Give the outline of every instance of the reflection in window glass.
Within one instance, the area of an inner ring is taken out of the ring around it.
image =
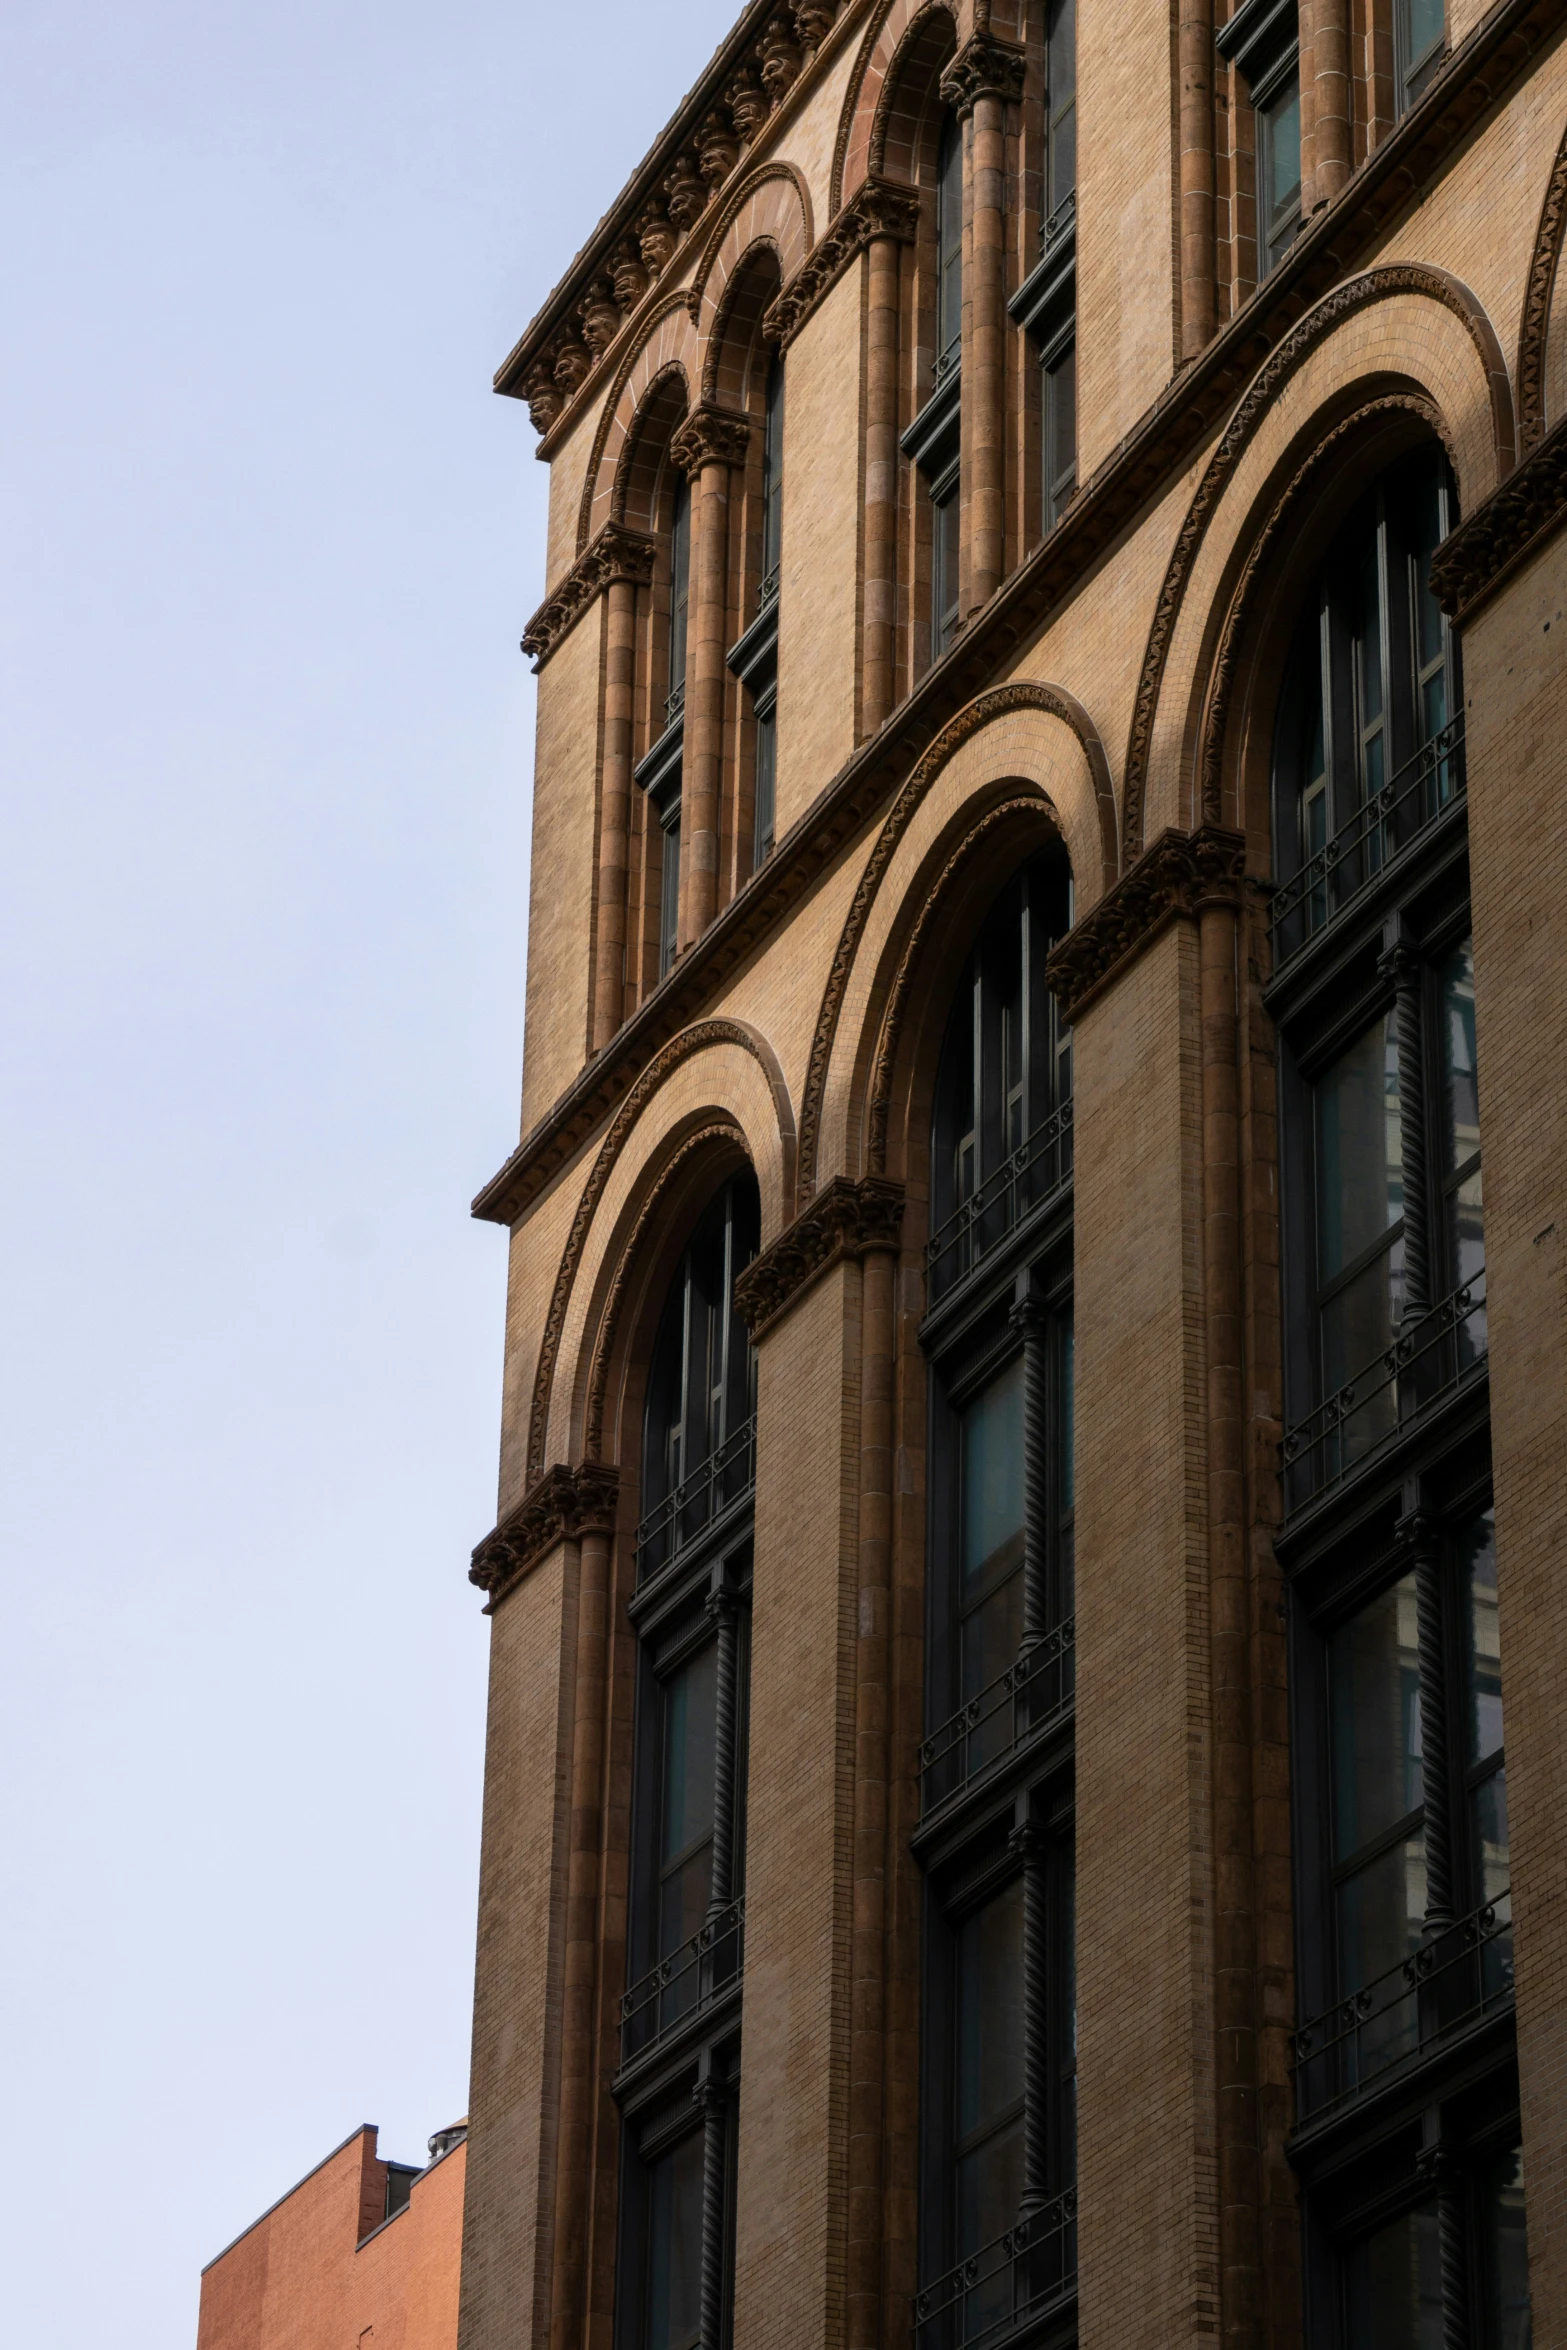
[[[937,168],[937,378],[946,373],[956,357],[961,340],[963,167],[961,126],[956,115],[948,113],[941,126]]]
[[[973,1696],[1010,1668],[1016,1657],[1022,1628],[1023,1482],[1022,1424],[1023,1366],[1020,1356],[962,1412],[960,1440],[961,1516],[962,1696]]]
[[[1351,2350],[1444,2350],[1437,2212],[1433,2203],[1404,2214],[1353,2247],[1344,2262],[1345,2339]]]
[[[1050,221],[1074,193],[1076,149],[1076,51],[1075,28],[1076,0],[1053,0],[1049,15],[1047,39],[1047,174],[1046,233],[1048,238]]]
[[[700,2339],[703,2140],[700,2130],[684,2138],[650,2166],[647,2350],[694,2350]]]
[[[1064,512],[1073,497],[1076,484],[1076,357],[1075,340],[1043,367],[1043,525],[1047,531]]]
[[[711,1643],[665,1684],[662,1847],[661,1851],[660,1956],[667,1955],[697,1934],[705,1918],[710,1894],[714,1816],[716,1708],[716,1646]]]
[[[1340,1992],[1348,1994],[1397,1966],[1419,1942],[1426,1904],[1417,1595],[1412,1573],[1378,1596],[1330,1638],[1328,1650],[1337,1944]],[[1385,2057],[1392,2050],[1363,2036],[1361,2054]],[[1387,2031],[1407,2032],[1413,2017],[1389,2016]]]
[[[1016,2220],[1022,2180],[1022,1883],[1015,1878],[1005,1891],[969,1917],[957,1930],[957,2076],[956,2085],[958,2250],[961,2257],[989,2243]]]
[[[1402,1175],[1400,1078],[1394,1015],[1389,1011],[1320,1077],[1314,1088],[1317,1168],[1317,1247],[1321,1321],[1323,1391],[1331,1393],[1385,1352],[1402,1311]]]
[[[1298,75],[1292,71],[1282,85],[1270,92],[1258,106],[1256,116],[1258,143],[1258,275],[1263,278],[1272,272],[1292,244],[1300,226],[1301,163],[1300,95]]]

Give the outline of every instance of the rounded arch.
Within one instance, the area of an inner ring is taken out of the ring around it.
[[[1265,857],[1269,832],[1266,788],[1276,692],[1283,660],[1265,661],[1264,647],[1277,649],[1293,622],[1306,577],[1367,479],[1423,441],[1436,440],[1451,455],[1439,409],[1423,394],[1402,388],[1363,399],[1312,437],[1296,463],[1278,468],[1214,614],[1210,631],[1212,649],[1195,682],[1190,715],[1202,820],[1252,831]],[[1232,716],[1252,714],[1254,704],[1260,727],[1232,728]],[[1266,705],[1245,690],[1244,679],[1267,685]]]
[[[1161,694],[1165,675],[1196,675],[1207,615],[1219,597],[1219,576],[1257,500],[1257,485],[1317,413],[1336,420],[1355,400],[1398,385],[1431,400],[1441,415],[1464,503],[1471,506],[1510,471],[1517,451],[1511,391],[1496,331],[1474,294],[1448,273],[1424,264],[1398,262],[1348,280],[1305,315],[1272,353],[1238,402],[1202,474],[1169,558],[1141,664],[1123,773],[1121,862],[1133,863],[1156,823],[1192,820],[1188,702],[1172,715]],[[1150,776],[1161,779],[1163,804],[1149,825]]]
[[[703,353],[702,372],[703,398],[721,397],[713,383],[715,330],[721,338],[733,300],[734,280],[746,272],[758,246],[772,250],[780,283],[799,269],[815,241],[812,205],[805,181],[797,168],[782,159],[766,162],[742,180],[721,205],[692,281],[692,303]]]
[[[689,402],[691,386],[700,380],[694,297],[683,288],[652,306],[642,339],[625,355],[604,400],[586,470],[579,508],[576,545],[579,553],[612,516],[626,443],[636,429],[640,414],[656,380],[672,369],[680,372]]]
[[[776,249],[770,240],[757,238],[738,259],[711,314],[704,339],[702,398],[740,414],[757,408],[761,390],[752,375],[763,316],[783,281]]]
[[[653,380],[622,443],[611,493],[610,517],[652,535],[659,528],[658,494],[665,471],[669,441],[689,407],[686,373],[676,364],[669,365]]]
[[[780,1065],[770,1043],[746,1022],[724,1017],[698,1022],[669,1041],[646,1066],[615,1113],[584,1184],[558,1268],[543,1331],[530,1402],[526,1474],[529,1485],[543,1472],[555,1408],[556,1369],[571,1320],[576,1341],[572,1356],[580,1355],[582,1302],[576,1294],[579,1271],[590,1248],[596,1260],[602,1256],[604,1242],[592,1243],[599,1213],[635,1127],[685,1063],[707,1053],[731,1047],[757,1064],[768,1104],[770,1129],[764,1132],[757,1117],[742,1121],[761,1191],[763,1237],[776,1233],[787,1219],[795,1188],[796,1142],[792,1108]],[[731,1073],[730,1083],[706,1086],[706,1107],[748,1088]],[[665,1116],[672,1121],[691,1106],[670,1093],[664,1102]],[[616,1212],[612,1203],[609,1230]]]
[[[878,0],[849,75],[836,141],[829,189],[829,210],[833,216],[872,172],[912,182],[917,118],[910,129],[910,104],[915,92],[922,107],[932,79],[958,45],[955,11],[942,0]]]
[[[802,1203],[815,1190],[827,1136],[833,1157],[846,1156],[858,1074],[863,1088],[866,1029],[872,1018],[873,973],[884,966],[883,940],[913,889],[913,875],[930,852],[931,835],[943,831],[959,806],[974,811],[996,794],[1030,784],[1051,809],[1071,860],[1080,914],[1116,880],[1117,821],[1109,768],[1100,736],[1082,705],[1060,687],[1018,680],[977,697],[944,727],[905,782],[873,843],[843,924],[817,1017],[800,1107],[799,1190]],[[836,1048],[841,1024],[852,1041],[847,1055]]]
[[[1519,454],[1526,455],[1536,446],[1567,398],[1567,316],[1557,326],[1555,292],[1563,243],[1567,230],[1567,132],[1565,128],[1547,182],[1526,279],[1521,318],[1517,367]]]

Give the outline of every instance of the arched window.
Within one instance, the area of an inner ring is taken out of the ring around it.
[[[921,1850],[927,1861],[925,2199],[917,2330],[919,2350],[959,2350],[1029,2317],[1068,2326],[1075,2289],[1075,2108],[1071,1784],[1074,1718],[1070,1050],[1044,982],[1045,953],[1070,920],[1070,878],[1059,853],[1026,864],[987,916],[956,991],[938,1076],[933,1127],[930,1307],[923,1327],[931,1374],[926,1736],[921,1749]]]
[[[670,968],[677,952],[680,903],[683,752],[688,630],[691,516],[689,483],[683,471],[672,466],[668,534],[668,622],[662,731],[635,771],[658,829],[656,968],[660,979]]]
[[[1285,1517],[1275,1543],[1291,1589],[1293,1850],[1298,1953],[1297,2118],[1304,2131],[1335,2115],[1332,2166],[1302,2165],[1313,2295],[1343,2344],[1432,2339],[1526,2277],[1513,2041],[1502,1669],[1489,1483],[1481,1134],[1458,659],[1429,586],[1430,557],[1454,518],[1446,460],[1429,446],[1386,470],[1348,511],[1306,593],[1277,708],[1272,783],[1277,888],[1270,913],[1276,967],[1266,995],[1279,1038]],[[1469,2119],[1455,2130],[1450,2094],[1452,2050],[1484,2027],[1488,2052],[1468,2079]],[[1407,2136],[1390,2140],[1376,2102],[1396,2075]],[[1423,2134],[1445,2154],[1435,2176],[1415,2159]]]
[[[733,1280],[756,1253],[760,1203],[749,1172],[731,1178],[700,1218],[677,1268],[656,1333],[645,1410],[636,1592],[629,1606],[639,1646],[632,1794],[628,1987],[621,2000],[621,2062],[615,2089],[627,2124],[621,2235],[621,2309],[637,2314],[627,2331],[637,2350],[695,2350],[704,2296],[728,2307],[735,2151],[733,2085],[738,2078],[744,1922],[744,1830],[751,1510],[754,1485],[753,1354],[732,1306]]]
[[[961,360],[962,280],[963,146],[961,122],[950,112],[942,122],[937,163],[937,330],[935,382],[938,387],[957,372]],[[941,654],[952,640],[959,615],[959,534],[960,526],[959,425],[956,405],[936,463],[928,458],[932,515],[932,657]]]

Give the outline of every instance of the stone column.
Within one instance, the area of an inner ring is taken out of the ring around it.
[[[624,1018],[627,934],[627,885],[634,740],[636,589],[652,578],[654,543],[612,529],[605,533],[601,570],[606,593],[604,742],[600,790],[597,909],[591,1043],[596,1052],[613,1036]]]
[[[891,712],[894,696],[897,589],[897,524],[900,463],[898,444],[898,367],[900,347],[900,261],[898,243],[892,235],[876,235],[869,244],[867,270],[866,483],[865,569],[863,591],[863,640],[862,729],[867,734],[875,731]]]
[[[670,455],[691,477],[691,556],[684,750],[682,759],[681,894],[677,939],[682,951],[701,936],[716,915],[720,852],[724,702],[729,631],[728,558],[731,470],[744,464],[752,426],[746,416],[705,404],[696,407],[673,436]]]
[[[942,79],[941,94],[965,122],[961,460],[960,612],[965,620],[997,591],[1005,572],[1006,419],[1005,388],[1009,330],[1006,308],[1007,217],[1006,107],[1022,98],[1025,62],[1022,50],[977,33],[961,50]]]
[[[1215,330],[1215,301],[1213,79],[1215,67],[1213,0],[1181,0],[1178,43],[1181,236],[1181,352],[1185,360],[1198,356]]]
[[[1332,199],[1344,185],[1352,168],[1349,0],[1303,0],[1301,34],[1303,165],[1302,210],[1306,217],[1318,206]],[[1304,142],[1308,119],[1310,124],[1309,164]],[[1309,64],[1311,83],[1309,109],[1305,83]]]

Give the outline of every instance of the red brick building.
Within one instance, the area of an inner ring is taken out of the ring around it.
[[[1567,2339],[1567,285],[1567,0],[752,0],[500,369],[551,471],[543,599],[523,638],[540,671],[521,1143],[474,1203],[510,1243],[499,1512],[472,1565],[490,1614],[491,1677],[460,2350],[1517,2350]]]
[[[431,2143],[432,2160],[425,2169],[380,2158],[375,2125],[363,2125],[208,2265],[203,2272],[197,2350],[453,2350],[456,2341],[466,2150],[461,2130],[440,2133]]]

